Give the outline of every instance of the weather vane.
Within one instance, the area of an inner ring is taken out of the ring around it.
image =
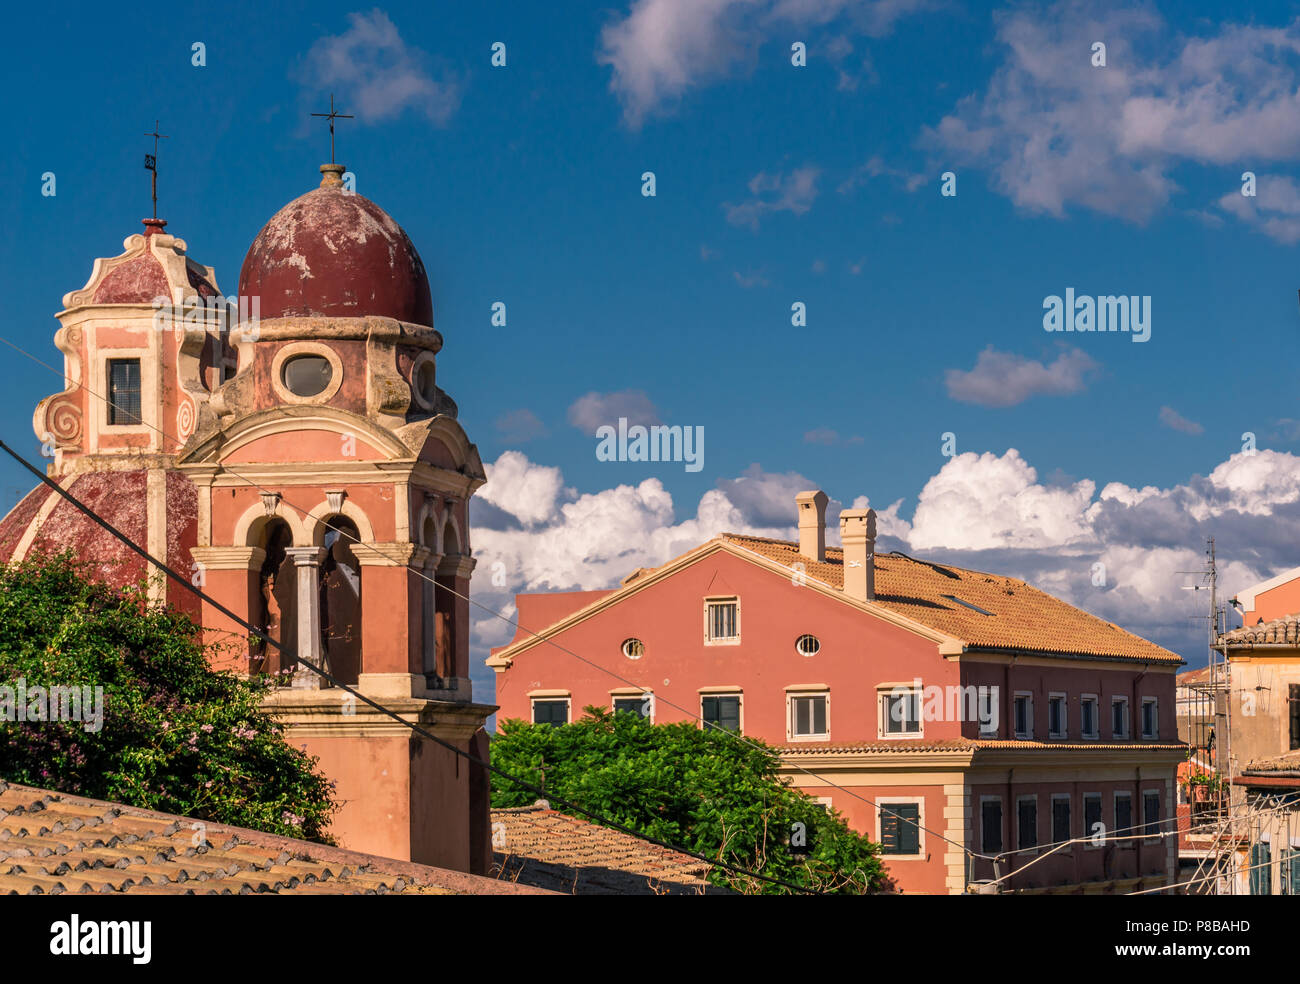
[[[334,106],[333,94],[331,92],[330,99],[330,113],[312,113],[311,115],[315,117],[329,118],[329,127],[331,142],[331,157],[330,162],[335,164],[334,127],[334,121],[338,118],[343,118],[350,119],[355,117],[350,114],[342,114],[335,111]]]
[[[144,167],[152,172],[152,188],[153,218],[157,220],[157,160],[158,140],[170,138],[166,135],[162,135],[158,131],[159,123],[156,119],[154,132],[144,134],[155,138],[154,154],[145,154]]]

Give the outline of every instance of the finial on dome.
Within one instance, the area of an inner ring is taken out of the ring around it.
[[[320,165],[320,170],[322,177],[320,187],[324,188],[341,187],[343,184],[343,176],[346,171],[346,166],[338,163],[329,163]]]
[[[167,221],[155,218],[144,218],[145,231],[144,235],[148,237],[162,232],[167,224]]]

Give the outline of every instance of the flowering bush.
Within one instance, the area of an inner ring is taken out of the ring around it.
[[[76,561],[67,554],[0,567],[0,687],[23,678],[26,688],[58,686],[103,687],[103,724],[93,731],[77,721],[5,721],[0,713],[0,779],[288,836],[330,842],[325,832],[333,810],[330,783],[315,770],[315,760],[286,743],[281,726],[260,709],[268,684],[210,671],[196,626],[186,614],[148,602],[143,587],[119,590],[88,579]]]

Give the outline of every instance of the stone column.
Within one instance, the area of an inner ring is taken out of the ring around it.
[[[320,668],[322,659],[320,597],[320,565],[326,554],[325,547],[291,547],[286,549],[286,554],[293,559],[297,573],[297,629],[298,657]],[[320,689],[321,677],[310,669],[298,665],[292,680],[292,687],[302,689]]]

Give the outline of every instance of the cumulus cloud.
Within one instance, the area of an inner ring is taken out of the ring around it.
[[[1204,427],[1200,424],[1184,417],[1168,406],[1161,406],[1159,413],[1159,419],[1162,424],[1172,429],[1192,435],[1201,435],[1204,431]]]
[[[878,552],[897,550],[930,560],[1017,577],[1197,661],[1204,656],[1204,633],[1190,618],[1200,613],[1200,598],[1181,590],[1203,565],[1205,536],[1217,536],[1220,582],[1227,595],[1295,565],[1300,532],[1300,456],[1269,450],[1234,454],[1205,475],[1165,488],[1111,482],[1098,491],[1095,481],[1054,476],[1045,482],[1016,449],[1001,453],[965,453],[948,460],[917,493],[911,519],[903,517],[904,498],[878,509]],[[476,499],[489,492],[493,508],[512,511],[513,528],[483,529],[475,512],[473,540],[481,571],[505,570],[505,586],[476,577],[474,598],[494,610],[507,610],[516,591],[609,589],[636,568],[657,566],[723,531],[796,539],[794,495],[817,484],[797,472],[768,473],[755,464],[737,477],[721,480],[680,516],[671,496],[657,479],[581,494],[565,487],[560,472],[510,451],[489,468],[490,482]],[[515,631],[505,621],[478,615],[476,652],[506,642]],[[837,543],[840,502],[833,499],[828,510],[828,542]],[[858,495],[851,506],[866,509],[871,500]]]
[[[660,413],[644,391],[630,389],[611,393],[589,392],[573,403],[568,410],[568,420],[572,425],[585,433],[594,435],[599,427],[607,425],[616,427],[619,417],[627,418],[629,426],[636,424],[648,426],[661,423]]]
[[[1292,245],[1300,241],[1300,188],[1291,177],[1266,174],[1256,176],[1255,196],[1244,195],[1241,188],[1228,192],[1217,201],[1221,209],[1283,244]]]
[[[638,128],[648,116],[669,111],[691,90],[726,77],[739,67],[753,65],[762,42],[773,37],[785,42],[790,28],[810,30],[840,25],[838,31],[825,38],[826,49],[839,65],[852,49],[845,50],[848,35],[885,36],[901,18],[933,4],[928,0],[634,0],[625,15],[608,23],[602,31],[597,61],[611,69],[610,89],[623,105],[625,122]],[[839,68],[840,88],[852,88],[856,81]],[[810,48],[816,49],[819,36],[809,35]]]
[[[786,211],[796,215],[806,214],[817,196],[816,183],[821,171],[813,165],[806,165],[787,174],[761,172],[753,177],[748,184],[751,198],[737,204],[724,203],[727,221],[734,225],[758,229],[761,218],[777,212]]]
[[[923,133],[922,144],[954,161],[988,169],[994,188],[1028,211],[1062,217],[1071,205],[1144,223],[1180,190],[1172,174],[1189,163],[1220,168],[1241,161],[1294,161],[1300,151],[1300,20],[1283,28],[1228,24],[1200,37],[1176,34],[1151,4],[1102,6],[1077,0],[1065,0],[1047,9],[1018,8],[995,15],[1002,60],[984,91],[961,100],[950,114]],[[1106,67],[1093,67],[1090,48],[1093,39],[1106,41]],[[1273,229],[1291,236],[1289,205],[1283,201]]]
[[[1055,360],[1048,364],[1011,353],[998,352],[991,344],[981,352],[972,371],[949,369],[945,371],[945,382],[949,398],[988,407],[1007,407],[1019,404],[1035,396],[1044,395],[1062,396],[1081,392],[1085,387],[1085,376],[1100,366],[1081,349],[1071,348],[1061,352]]]
[[[443,125],[454,115],[460,104],[460,85],[449,76],[435,77],[426,54],[403,40],[396,27],[383,11],[376,9],[368,13],[349,13],[350,27],[341,34],[321,37],[311,46],[297,75],[300,82],[318,92],[337,91],[348,92],[350,101],[346,109],[362,124],[377,122],[400,115],[408,109],[422,114],[437,125]]]

